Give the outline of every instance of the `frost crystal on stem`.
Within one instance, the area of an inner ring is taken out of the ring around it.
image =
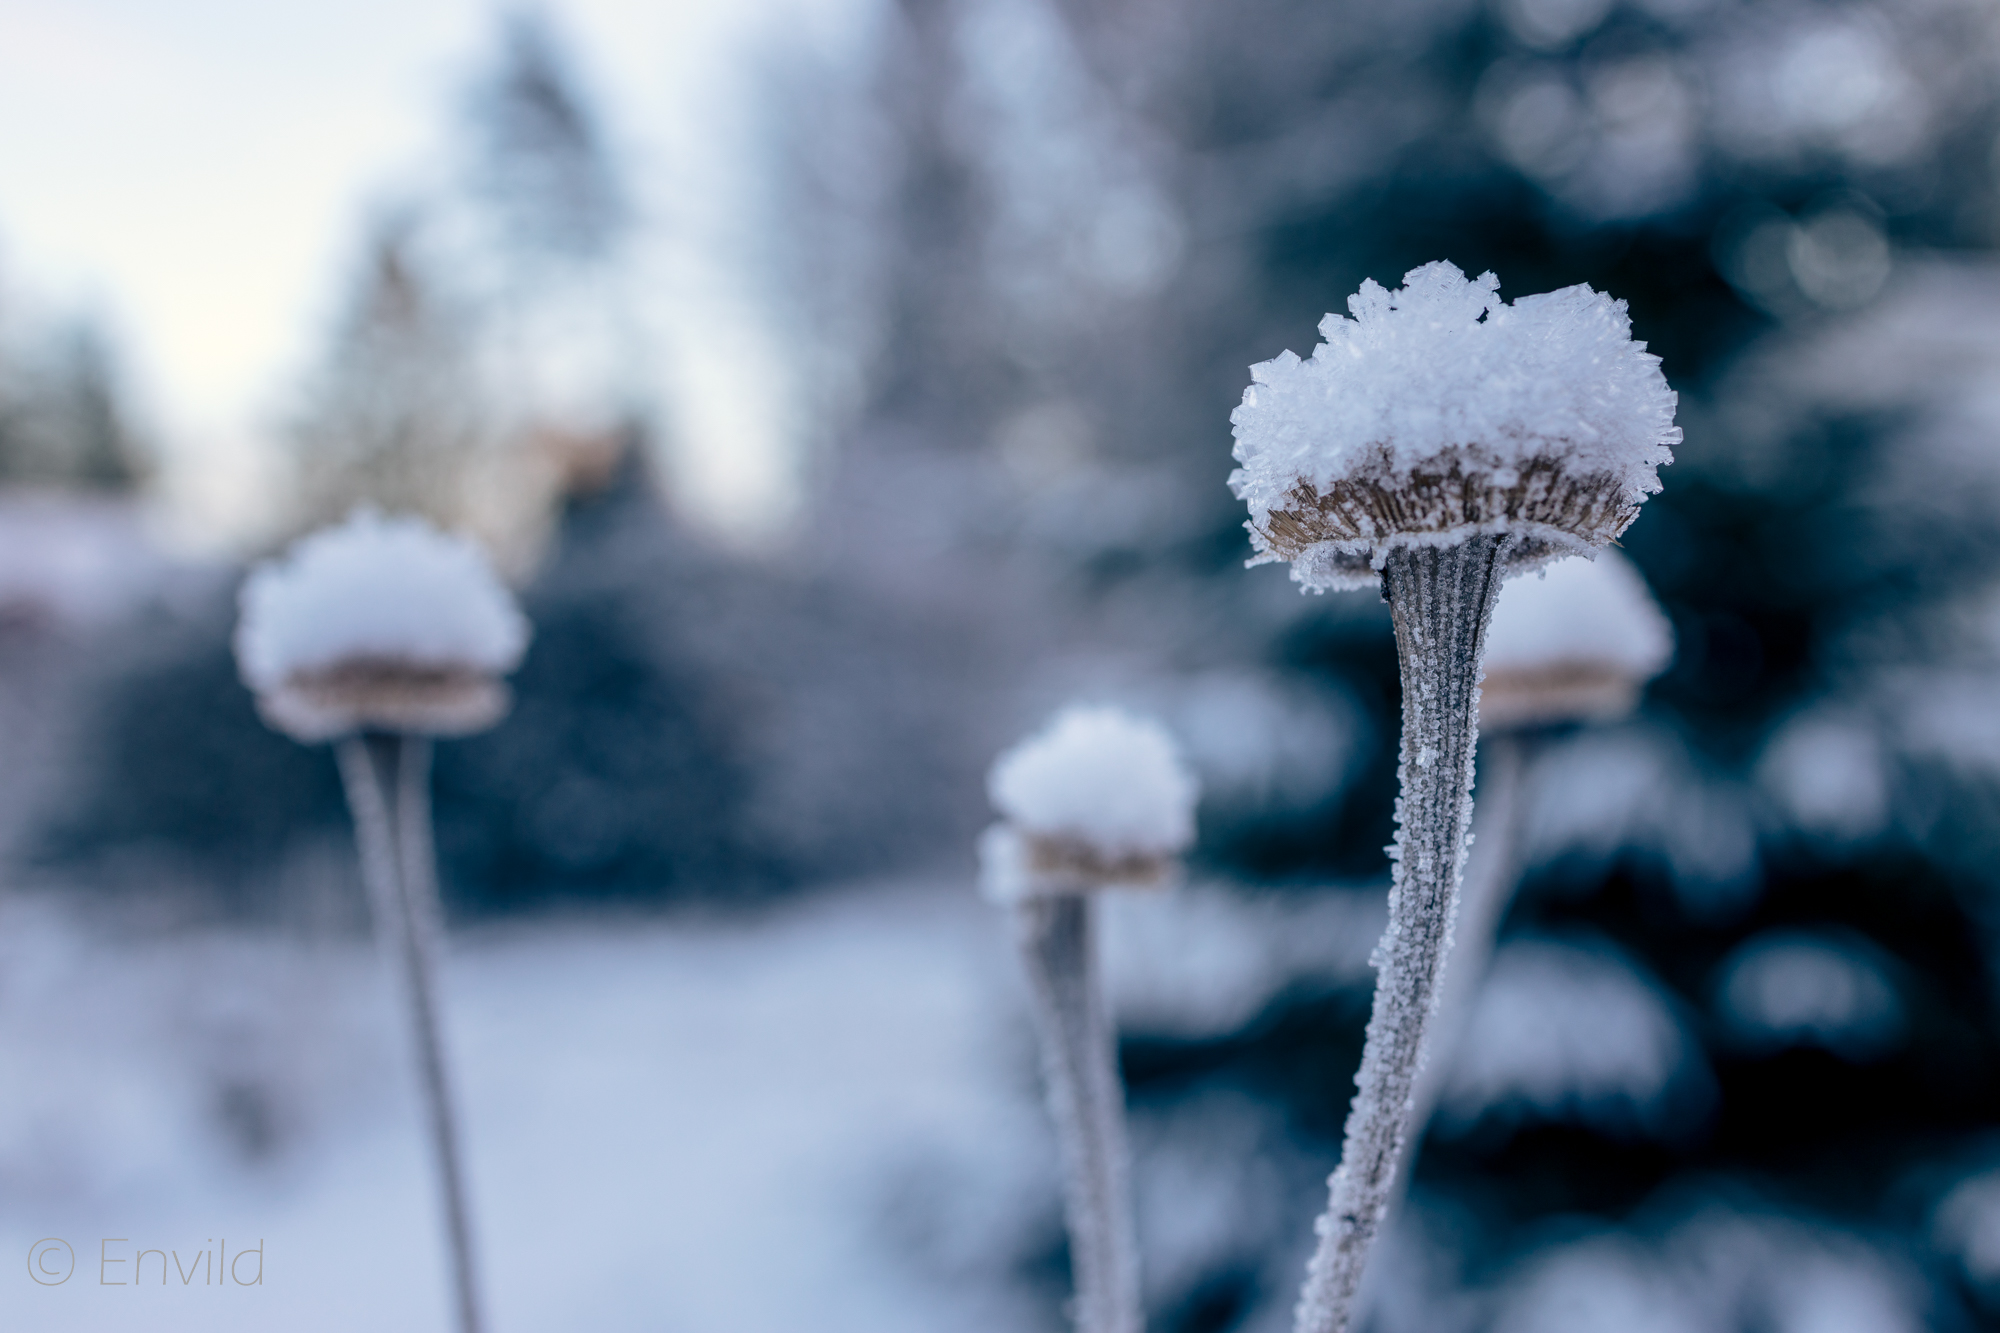
[[[1075,1283],[1075,1323],[1081,1333],[1138,1333],[1143,1326],[1139,1262],[1133,1219],[1121,1085],[1117,1074],[1115,1034],[1106,1011],[1096,954],[1096,904],[1088,895],[1068,894],[1029,899],[1016,908],[1016,925],[1032,994],[1048,1103],[1063,1160],[1065,1211]]]
[[[1113,708],[1072,708],[1059,715],[1047,729],[1000,756],[989,775],[989,794],[1006,821],[989,829],[980,841],[982,887],[989,898],[1011,909],[1030,984],[1049,1107],[1062,1159],[1065,1205],[1076,1291],[1075,1321],[1080,1333],[1141,1333],[1143,1316],[1121,1088],[1116,1065],[1115,1035],[1105,1005],[1097,960],[1095,892],[1108,886],[1160,887],[1172,877],[1176,857],[1192,840],[1197,785],[1164,729]]]
[[[1341,1159],[1296,1317],[1299,1333],[1343,1333],[1408,1146],[1418,1075],[1450,941],[1467,846],[1483,640],[1502,580],[1568,553],[1591,553],[1614,539],[1635,517],[1680,433],[1671,425],[1675,399],[1643,344],[1632,342],[1624,305],[1582,286],[1503,304],[1493,274],[1471,281],[1447,262],[1412,270],[1395,293],[1368,281],[1349,303],[1353,320],[1329,314],[1310,360],[1287,353],[1258,367],[1236,413],[1234,492],[1248,504],[1255,563],[1284,559],[1307,590],[1380,585],[1394,619],[1402,676],[1403,729],[1389,926],[1376,955],[1378,982]]]
[[[1396,850],[1388,926],[1376,955],[1378,979],[1355,1096],[1345,1130],[1342,1160],[1330,1183],[1331,1198],[1301,1301],[1299,1327],[1314,1330],[1344,1328],[1373,1240],[1388,1206],[1411,1128],[1411,1109],[1425,1034],[1444,966],[1470,819],[1480,651],[1511,537],[1482,533],[1454,547],[1405,546],[1390,552],[1382,577],[1393,614],[1402,674],[1403,727]]]

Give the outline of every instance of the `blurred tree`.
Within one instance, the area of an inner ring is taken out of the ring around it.
[[[0,482],[122,493],[136,487],[144,475],[145,450],[134,429],[112,345],[99,324],[85,317],[52,332],[40,332],[22,351],[7,382],[0,384]]]
[[[474,85],[466,103],[470,145],[468,179],[471,194],[488,211],[513,260],[531,273],[553,263],[598,264],[611,260],[631,222],[631,201],[589,98],[548,16],[531,9],[514,11],[501,19],[500,48],[495,64]]]
[[[416,246],[417,216],[406,209],[378,221],[367,242],[349,295],[321,365],[309,382],[291,432],[297,466],[296,526],[304,529],[338,518],[359,503],[423,514],[446,526],[463,526],[469,518],[469,475],[489,437],[470,354],[471,330],[466,316],[425,272]]]

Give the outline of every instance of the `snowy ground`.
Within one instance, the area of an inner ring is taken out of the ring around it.
[[[461,938],[447,983],[493,1327],[498,1330],[1000,1330],[1049,1326],[1053,1312],[1009,1291],[999,1268],[1012,1256],[964,1254],[965,1241],[1043,1229],[1053,1208],[1050,1151],[1029,1081],[1007,938],[966,885],[831,896],[754,923],[517,928]],[[0,1326],[41,1330],[434,1330],[448,1325],[430,1184],[388,988],[361,947],[217,936],[117,945],[39,904],[13,902],[0,915],[0,1056],[15,1103],[0,1118]],[[262,1286],[159,1283],[151,1256],[141,1286],[114,1259],[160,1248],[184,1265],[226,1243],[232,1253],[263,1243]],[[77,1262],[68,1282],[39,1286],[27,1268],[30,1248],[45,1237],[66,1240]]]
[[[524,923],[456,933],[445,988],[493,1330],[841,1333],[1062,1328],[1057,1190],[1018,965],[1005,920],[974,893],[965,874],[828,892],[749,918]],[[147,937],[25,895],[0,905],[0,1329],[69,1330],[436,1330],[449,1325],[433,1193],[395,993],[363,942],[216,930]],[[1125,1021],[1179,1034],[1227,1031],[1300,978],[1352,985],[1381,927],[1381,892],[1338,889],[1300,899],[1194,887],[1115,900],[1107,924],[1112,990]],[[1150,1297],[1169,1301],[1217,1265],[1282,1254],[1308,1237],[1289,1186],[1324,1169],[1295,1162],[1270,1108],[1220,1092],[1136,1125]],[[262,1243],[262,1285],[211,1282],[226,1243],[237,1277],[253,1279]]]

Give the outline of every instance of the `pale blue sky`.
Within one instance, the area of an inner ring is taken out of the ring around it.
[[[0,293],[62,306],[90,304],[120,336],[149,414],[169,449],[169,491],[193,522],[236,524],[260,481],[261,444],[284,388],[310,350],[370,198],[432,161],[468,73],[491,49],[496,6],[484,0],[173,0],[0,0]],[[780,14],[789,28],[838,33],[855,0],[574,0],[550,5],[616,130],[655,176],[707,181],[716,198],[740,91],[729,55]]]

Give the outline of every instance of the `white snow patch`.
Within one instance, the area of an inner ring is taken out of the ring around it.
[[[993,806],[1025,834],[1079,840],[1105,858],[1174,855],[1193,842],[1198,782],[1183,762],[1173,739],[1160,724],[1109,706],[1072,706],[1059,713],[1046,728],[1003,753],[995,762],[987,780]]]
[[[1446,1129],[1465,1129],[1486,1118],[1574,1120],[1610,1132],[1670,1133],[1686,1126],[1673,1123],[1675,1115],[1688,1109],[1688,1099],[1670,1094],[1694,1087],[1689,1077],[1700,1067],[1698,1050],[1656,983],[1607,946],[1534,939],[1505,944],[1496,953],[1451,1068],[1440,1110]]]
[[[1800,828],[1839,841],[1862,841],[1884,830],[1889,821],[1891,805],[1887,761],[1877,729],[1864,718],[1821,708],[1787,721],[1766,745],[1756,767],[1759,783]]]
[[[1989,1294],[2000,1291],[2000,1168],[1975,1174],[1957,1184],[1941,1201],[1932,1216],[1932,1235],[1939,1249],[1955,1258],[1969,1280]]]
[[[1735,779],[1712,773],[1673,731],[1653,725],[1593,728],[1551,749],[1530,771],[1531,797],[1524,841],[1528,865],[1561,860],[1603,865],[1630,849],[1659,856],[1672,873],[1675,891],[1686,909],[1699,916],[1724,916],[1752,900],[1759,889],[1757,833],[1750,796]]]
[[[489,674],[503,674],[518,664],[528,642],[529,626],[482,553],[467,539],[442,533],[421,519],[360,509],[340,524],[303,537],[284,556],[257,567],[243,585],[236,651],[246,683],[259,692],[276,688],[296,672],[324,669],[355,659],[390,659],[420,666],[465,668]]]
[[[1815,1044],[1857,1061],[1885,1055],[1903,1037],[1905,1016],[1901,1000],[1883,965],[1863,943],[1807,931],[1771,930],[1743,942],[1722,964],[1716,996],[1725,1023],[1739,1042],[1763,1050]]]
[[[1603,1333],[1615,1329],[1623,1333],[1702,1333],[1711,1327],[1666,1271],[1630,1241],[1605,1234],[1548,1251],[1533,1261],[1503,1304],[1494,1333]]]
[[[752,921],[548,925],[455,937],[443,974],[446,1028],[466,1134],[470,1196],[495,1333],[539,1329],[899,1333],[1046,1328],[1056,1316],[1012,1272],[1057,1210],[1055,1154],[1025,1071],[1025,998],[1006,942],[970,898],[921,883],[839,894]],[[360,942],[325,942],[316,951],[245,933],[109,941],[18,900],[0,905],[0,1023],[11,1092],[0,1108],[0,1250],[20,1266],[0,1288],[0,1325],[46,1333],[331,1333],[435,1330],[449,1324],[444,1258],[419,1103],[390,978]],[[96,1287],[99,1240],[195,1252],[224,1237],[233,1251],[263,1239],[267,1274],[262,1288]],[[235,1157],[212,1090],[252,1080],[280,1106],[304,1110],[261,1163]],[[54,1235],[75,1247],[79,1281],[43,1289],[22,1271],[31,1243]],[[904,1243],[907,1226],[956,1240],[957,1256]],[[923,1173],[952,1186],[923,1205],[901,1187]]]
[[[1342,988],[1372,981],[1368,960],[1386,922],[1386,893],[1380,888],[1249,892],[1220,885],[1198,884],[1170,894],[1107,894],[1101,905],[1103,968],[1111,1006],[1121,1028],[1184,1037],[1219,1036],[1238,1030],[1289,988]]]

